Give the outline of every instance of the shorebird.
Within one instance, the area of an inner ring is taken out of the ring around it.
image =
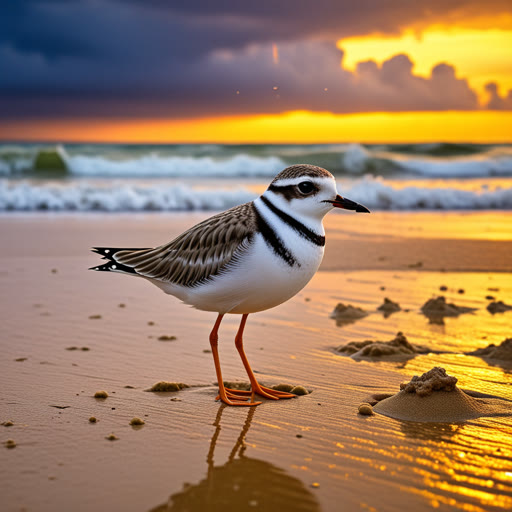
[[[323,258],[325,241],[323,218],[333,207],[369,213],[367,208],[338,194],[334,177],[325,169],[310,165],[293,165],[280,172],[261,196],[253,201],[235,207],[200,222],[167,244],[154,248],[126,248],[96,247],[91,249],[109,261],[90,270],[116,272],[145,278],[167,293],[200,310],[217,312],[218,316],[209,337],[219,388],[218,398],[228,405],[251,406],[262,404],[254,400],[254,394],[276,400],[296,396],[289,393],[273,390],[258,383],[244,351],[243,334],[248,315],[272,308],[288,300],[300,291],[315,274]],[[218,352],[218,329],[225,314],[238,314],[243,315],[234,342],[251,383],[251,391],[234,390],[224,387]]]

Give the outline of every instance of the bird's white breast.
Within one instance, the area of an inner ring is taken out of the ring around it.
[[[202,284],[191,288],[164,283],[153,282],[166,292],[179,298],[184,302],[202,310],[236,314],[251,313],[272,308],[288,300],[301,290],[310,280],[316,272],[323,258],[324,247],[316,245],[301,236],[290,226],[274,214],[264,205],[256,199],[255,204],[264,219],[296,261],[292,266],[276,253],[260,232],[255,232],[249,247],[239,255],[235,264],[229,266],[223,272]],[[311,226],[319,236],[324,234],[323,225],[319,222],[315,226]]]

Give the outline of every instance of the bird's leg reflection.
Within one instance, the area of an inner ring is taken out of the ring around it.
[[[320,512],[320,507],[315,497],[300,480],[287,474],[285,470],[265,461],[245,456],[246,447],[245,438],[250,428],[256,409],[250,407],[244,423],[225,464],[216,466],[214,462],[215,449],[220,436],[222,415],[226,405],[222,404],[218,409],[214,423],[215,431],[211,439],[206,459],[207,463],[207,476],[197,484],[184,484],[181,491],[171,495],[168,502],[151,509],[150,512],[218,512],[240,512],[252,510],[264,510],[284,512]]]

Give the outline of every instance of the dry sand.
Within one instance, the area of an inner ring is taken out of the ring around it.
[[[449,214],[414,215],[410,225],[424,230],[420,239],[393,228],[406,222],[404,214],[374,214],[371,218],[380,227],[377,234],[367,231],[361,216],[335,215],[328,219],[326,257],[323,269],[300,295],[278,308],[249,317],[245,338],[246,352],[259,379],[268,385],[298,383],[313,392],[288,401],[266,401],[256,409],[226,408],[216,402],[215,374],[207,338],[216,315],[192,310],[142,280],[118,275],[102,275],[84,270],[97,260],[87,251],[91,245],[113,244],[150,246],[167,240],[205,215],[17,215],[0,217],[0,281],[3,293],[1,306],[0,413],[0,431],[2,512],[121,510],[125,511],[205,510],[205,503],[222,503],[223,511],[253,509],[339,511],[382,510],[461,510],[474,512],[512,509],[512,423],[509,417],[479,417],[461,424],[408,423],[379,414],[363,416],[356,412],[366,396],[396,389],[397,383],[439,365],[458,378],[460,387],[512,399],[512,373],[466,353],[509,337],[510,314],[490,315],[486,310],[488,288],[499,288],[499,299],[512,302],[512,275],[496,272],[511,269],[510,241],[429,239],[425,234],[451,225]],[[331,347],[368,339],[392,339],[399,330],[432,352],[399,362],[381,360],[358,363],[334,353]],[[235,381],[247,381],[233,342],[239,319],[228,315],[220,329],[220,353],[224,378]],[[476,310],[473,314],[446,318],[444,326],[429,324],[418,308],[444,285],[447,300]],[[328,317],[336,303],[353,304],[374,312],[383,301],[384,293],[405,308],[388,317],[376,313],[339,327]],[[186,383],[191,387],[170,393],[144,392],[160,381]],[[157,341],[162,334],[177,336],[171,344]],[[144,421],[142,428],[129,425],[133,417]],[[107,399],[94,399],[97,390],[107,391]],[[421,270],[407,267],[421,259]],[[482,214],[492,228],[493,216]],[[69,347],[86,347],[91,350],[65,350]],[[509,215],[498,213],[500,224]]]

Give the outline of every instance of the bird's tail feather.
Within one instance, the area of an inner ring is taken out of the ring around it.
[[[91,250],[101,256],[103,260],[108,260],[107,262],[100,265],[88,268],[89,270],[102,271],[112,271],[131,274],[137,274],[134,268],[120,263],[116,261],[115,256],[116,253],[122,251],[135,251],[148,250],[144,248],[122,248],[100,247],[93,247]]]

